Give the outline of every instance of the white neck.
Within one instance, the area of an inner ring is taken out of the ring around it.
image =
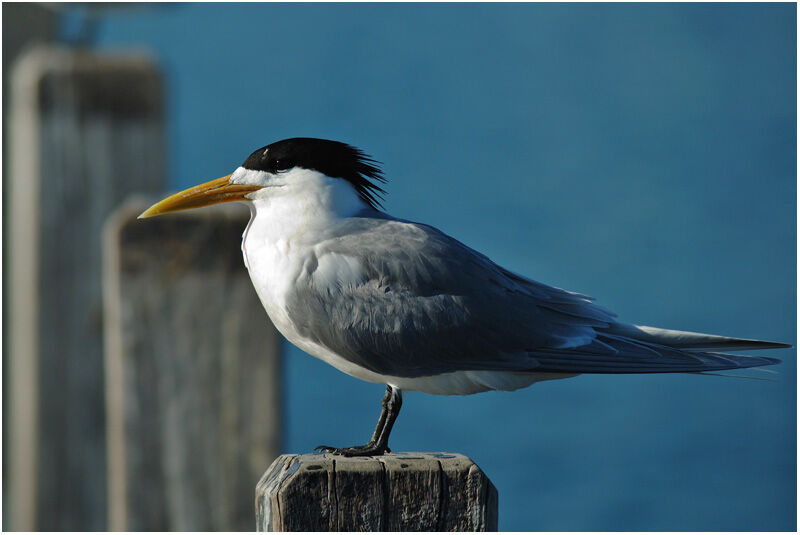
[[[343,179],[329,177],[317,171],[297,168],[288,171],[275,174],[253,171],[242,173],[239,169],[234,176],[237,182],[246,183],[254,182],[264,185],[263,188],[249,195],[252,217],[248,234],[253,238],[256,233],[259,240],[276,241],[313,241],[317,234],[342,219],[351,217],[368,207],[360,198],[352,185]]]
[[[292,287],[308,259],[314,256],[314,247],[324,239],[325,231],[344,219],[355,215],[367,207],[350,183],[342,179],[329,177],[319,172],[296,168],[284,173],[271,174],[258,171],[243,172],[240,167],[231,179],[238,183],[254,183],[264,186],[248,196],[251,213],[251,219],[243,236],[242,249],[245,263],[261,300],[270,316],[282,332],[286,333],[287,325],[282,310],[285,295]]]

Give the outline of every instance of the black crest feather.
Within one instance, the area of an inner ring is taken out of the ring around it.
[[[266,171],[272,173],[296,167],[316,170],[330,177],[341,178],[351,183],[362,200],[374,209],[380,208],[385,192],[378,183],[386,183],[378,162],[359,149],[342,142],[313,138],[291,138],[270,144],[253,152],[241,166],[247,169]]]

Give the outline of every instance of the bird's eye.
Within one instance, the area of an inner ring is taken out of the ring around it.
[[[277,171],[281,171],[289,169],[295,165],[291,160],[284,158],[275,161],[275,167]]]

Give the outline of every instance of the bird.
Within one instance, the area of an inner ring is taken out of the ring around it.
[[[314,451],[349,456],[369,456],[389,453],[389,435],[401,409],[403,390],[446,395],[466,395],[493,390],[512,391],[543,381],[570,378],[581,374],[698,373],[778,364],[780,359],[730,354],[726,351],[792,347],[787,344],[644,326],[619,321],[613,312],[595,303],[591,297],[544,284],[503,268],[485,256],[430,225],[397,218],[383,211],[386,181],[379,162],[349,143],[315,138],[289,138],[256,149],[230,174],[181,191],[151,206],[138,217],[144,218],[226,202],[244,202],[252,213],[242,237],[243,259],[257,294],[270,320],[286,339],[305,352],[360,380],[386,385],[378,422],[368,443],[349,447],[318,446]]]

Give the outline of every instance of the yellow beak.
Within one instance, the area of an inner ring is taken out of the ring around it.
[[[137,217],[141,219],[178,211],[202,207],[219,203],[246,200],[246,194],[257,190],[262,186],[239,184],[229,184],[230,174],[223,177],[198,185],[170,196],[155,204]]]

